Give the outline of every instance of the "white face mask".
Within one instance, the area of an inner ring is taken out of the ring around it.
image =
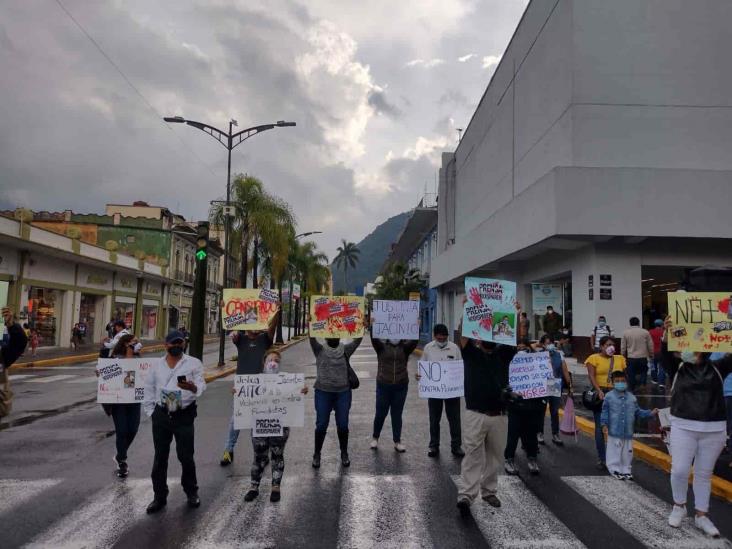
[[[615,353],[615,347],[612,345],[611,345],[606,348],[605,353],[609,356],[613,356]]]
[[[388,339],[389,343],[395,346],[399,344],[401,340],[399,339]]]
[[[436,340],[435,341],[436,343],[439,348],[443,349],[447,346],[448,342],[447,340],[443,341],[443,342]]]
[[[279,369],[279,362],[275,360],[267,360],[264,365],[264,373],[272,374],[274,373],[278,373]]]
[[[691,351],[682,351],[681,354],[681,359],[684,363],[695,364],[696,362],[696,356],[695,352]]]

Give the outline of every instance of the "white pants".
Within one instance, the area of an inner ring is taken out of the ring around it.
[[[631,470],[633,457],[633,439],[625,439],[608,436],[606,450],[606,465],[609,473],[631,474]]]
[[[670,439],[672,460],[671,483],[674,502],[680,504],[686,502],[688,490],[688,479],[692,464],[694,465],[693,488],[696,511],[708,512],[711,489],[711,477],[717,460],[726,442],[726,435],[725,431],[707,432],[699,432],[678,428],[672,424]]]
[[[466,498],[472,502],[478,497],[480,492],[482,496],[495,495],[497,491],[498,470],[503,460],[503,451],[505,447],[507,435],[507,416],[490,416],[472,411],[467,409],[463,421],[462,437],[465,454],[461,462],[461,475],[458,483],[458,499]]]

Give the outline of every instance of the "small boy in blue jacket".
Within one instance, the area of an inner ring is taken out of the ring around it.
[[[606,462],[607,468],[611,475],[620,480],[632,480],[633,439],[634,427],[636,418],[646,419],[658,414],[658,410],[646,410],[639,407],[636,397],[627,390],[627,383],[625,371],[616,371],[612,373],[613,390],[606,394],[603,403],[601,415],[601,423],[604,433],[607,437],[607,449]]]

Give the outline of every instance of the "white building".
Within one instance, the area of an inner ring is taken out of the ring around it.
[[[431,268],[431,285],[439,290],[438,318],[455,328],[460,315],[463,278],[468,275],[516,280],[520,300],[530,308],[532,283],[552,282],[565,284],[565,316],[570,316],[577,346],[583,347],[599,314],[618,332],[627,326],[628,317],[664,311],[666,290],[674,289],[688,268],[708,264],[732,266],[732,218],[730,211],[732,184],[732,82],[727,53],[732,49],[732,2],[671,0],[531,0],[455,152],[443,154],[439,192],[438,249]]]

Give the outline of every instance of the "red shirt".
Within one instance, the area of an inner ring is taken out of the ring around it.
[[[653,329],[649,330],[649,332],[653,342],[654,354],[660,354],[661,350],[661,340],[664,333],[664,327],[654,327]]]

